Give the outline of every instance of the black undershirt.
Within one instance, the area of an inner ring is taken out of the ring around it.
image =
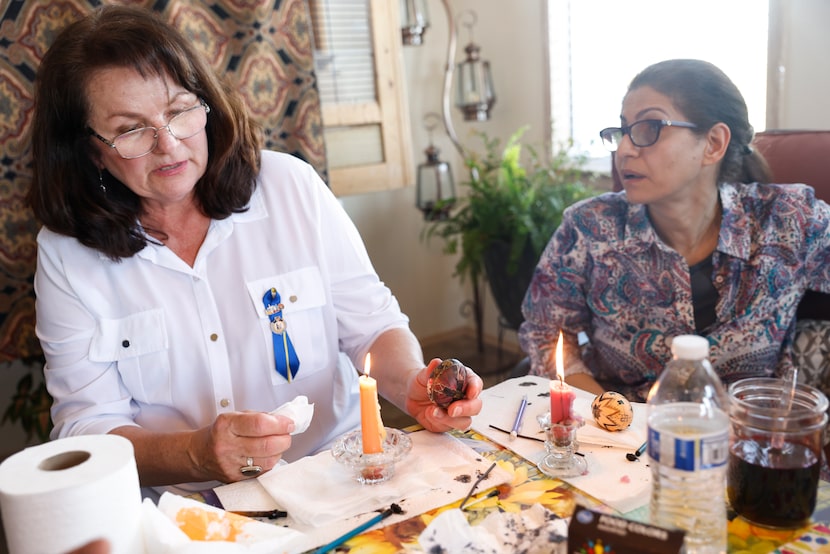
[[[716,315],[715,310],[718,298],[718,294],[712,282],[713,264],[712,256],[711,255],[702,261],[690,267],[690,272],[693,308],[696,332],[700,333],[705,329],[716,321]]]

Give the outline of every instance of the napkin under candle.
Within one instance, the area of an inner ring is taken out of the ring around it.
[[[647,504],[650,496],[651,478],[646,456],[635,462],[626,460],[626,453],[634,452],[647,438],[645,404],[631,402],[634,414],[632,424],[628,429],[616,432],[608,432],[597,425],[592,416],[591,403],[595,395],[572,386],[576,396],[572,410],[586,422],[577,432],[580,453],[584,454],[588,467],[588,474],[561,479],[622,513],[630,512]],[[544,442],[520,438],[510,441],[509,433],[515,413],[511,407],[517,406],[525,393],[529,397],[521,435],[535,437],[544,440],[545,435],[537,421],[537,416],[549,410],[549,379],[530,375],[504,381],[483,391],[480,396],[483,403],[482,412],[473,418],[472,428],[477,432],[506,447],[535,464],[539,462],[545,454]],[[491,425],[502,428],[507,432],[495,430]]]
[[[479,473],[483,473],[490,464],[466,445],[449,435],[420,431],[409,435],[413,444],[411,452],[396,464],[394,475],[389,481],[373,485],[363,485],[354,480],[352,471],[335,460],[329,450],[276,468],[258,477],[258,481],[274,499],[278,505],[289,513],[291,519],[304,525],[317,528],[358,515],[388,508],[392,502],[415,501],[421,497],[428,497],[434,492],[435,498],[429,498],[430,509],[463,497]],[[496,468],[479,486],[478,492],[509,481],[512,477],[500,468]]]

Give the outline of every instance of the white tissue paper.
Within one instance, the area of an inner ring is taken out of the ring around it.
[[[309,404],[307,396],[301,395],[295,398],[291,401],[282,405],[270,413],[273,415],[280,415],[285,416],[293,420],[295,424],[295,430],[290,434],[295,435],[301,433],[307,430],[311,422],[314,411],[314,404]]]
[[[136,554],[144,552],[141,528],[141,495],[132,442],[118,435],[90,435],[64,438],[28,448],[9,457],[0,466],[0,504],[7,543],[11,554],[54,552],[67,552],[100,538],[108,540],[114,554]]]
[[[521,552],[527,554],[564,554],[567,550],[567,522],[538,503],[519,513],[501,512],[491,513],[485,520],[475,526],[470,526],[464,513],[458,509],[447,510],[438,515],[420,535],[419,544],[424,552],[440,552],[444,554],[465,554],[471,552],[479,554],[501,554],[507,552]]]
[[[143,511],[144,539],[148,553],[159,554],[261,554],[302,552],[300,542],[304,540],[304,534],[284,527],[259,521],[222,510],[197,501],[169,493],[163,493],[157,507],[149,500],[144,500]]]

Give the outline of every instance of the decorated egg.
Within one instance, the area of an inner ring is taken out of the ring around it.
[[[467,375],[466,366],[456,359],[445,359],[434,368],[427,382],[427,392],[431,401],[438,406],[445,409],[453,402],[465,397],[467,385]]]
[[[612,391],[607,391],[594,398],[591,405],[593,418],[599,426],[608,431],[621,431],[627,429],[631,424],[633,420],[633,410],[631,405],[627,398],[620,393]]]

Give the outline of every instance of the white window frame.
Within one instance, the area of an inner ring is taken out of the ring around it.
[[[363,103],[340,103],[323,101],[321,105],[324,132],[337,128],[373,125],[380,127],[380,161],[340,167],[329,166],[329,183],[335,195],[340,196],[400,188],[414,183],[414,169],[412,155],[412,143],[406,93],[399,15],[399,2],[388,0],[370,0],[369,5],[377,100]],[[326,145],[329,159],[336,158],[337,143],[327,140]]]
[[[646,22],[649,11],[633,5],[636,0],[628,0],[622,3],[617,0],[546,0],[548,72],[550,127],[548,132],[552,146],[560,145],[575,141],[574,154],[582,154],[587,151],[580,143],[580,137],[595,141],[588,159],[587,169],[603,173],[610,172],[610,155],[601,150],[598,134],[601,127],[619,125],[619,107],[627,85],[637,72],[656,60],[676,57],[704,57],[684,53],[693,50],[671,43],[675,48],[661,47],[667,43],[655,39],[655,48],[649,54],[655,59],[620,71],[615,59],[627,59],[625,49],[618,44],[641,26],[655,25]],[[772,70],[777,62],[774,50],[781,33],[777,15],[779,0],[769,0],[764,67],[765,76],[761,81],[767,92],[762,102],[751,103],[749,87],[740,81],[727,64],[715,59],[708,60],[718,65],[733,79],[744,94],[750,107],[750,118],[757,132],[776,125],[771,116],[776,113],[778,97]],[[597,25],[611,21],[610,31],[597,31],[586,38],[594,43],[594,52],[601,50],[603,37],[608,36],[606,53],[602,63],[582,63],[574,59],[570,7],[572,3],[580,3],[579,9],[592,4],[597,15]],[[604,112],[602,119],[595,122],[587,132],[580,133],[574,107],[574,97],[584,98],[574,80],[580,78],[573,73],[586,70],[601,75],[591,90],[598,90],[596,104],[602,104]],[[698,41],[716,41],[724,51],[731,49],[740,57],[753,49],[739,43],[747,31],[737,26],[732,32],[737,42],[731,43],[720,33],[710,38],[705,29],[694,28]],[[720,16],[717,11],[708,11],[697,3],[678,3],[662,0],[658,3],[666,10],[677,9],[699,10],[710,19]],[[685,22],[682,17],[664,17],[662,29],[682,29]],[[619,17],[606,13],[617,6],[624,6],[632,15],[632,22],[621,21]],[[733,0],[718,0],[722,4],[729,4]],[[655,2],[655,0],[640,0],[644,2]],[[673,52],[684,52],[678,56]]]

